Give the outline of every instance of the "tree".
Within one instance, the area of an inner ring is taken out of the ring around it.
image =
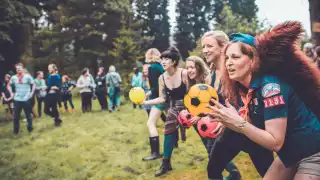
[[[0,4],[0,47],[1,45],[0,54],[0,75],[2,80],[3,74],[13,69],[13,65],[23,59],[23,54],[26,58],[28,56],[24,52],[32,53],[29,43],[33,34],[33,28],[32,20],[39,16],[39,11],[34,5],[36,1],[27,0],[23,1],[15,0],[2,0]],[[33,55],[29,54],[31,56]]]
[[[192,1],[188,0],[180,0],[177,4],[177,10],[176,8],[177,18],[177,24],[175,28],[175,32],[174,39],[177,45],[178,50],[179,49],[183,59],[187,57],[188,55],[188,51],[192,50],[195,46],[195,38],[193,33],[194,29],[194,21],[193,23],[192,19],[194,16],[192,9],[192,5],[193,5]]]
[[[318,0],[309,0],[310,17],[311,25],[314,26],[316,25],[312,23],[320,23],[320,1]],[[315,32],[313,27],[311,27],[312,37],[313,40],[315,45],[318,46],[320,45],[320,32]]]
[[[247,33],[254,35],[257,33],[262,32],[263,28],[263,23],[259,22],[256,18],[250,20],[246,18],[239,14],[235,13],[232,11],[230,6],[225,5],[220,15],[219,14],[220,23],[214,23],[213,26],[217,29],[223,30],[226,34],[234,33],[238,32]]]
[[[157,48],[161,51],[165,50],[169,45],[170,29],[169,19],[167,7],[168,7],[168,0],[137,0],[135,1],[136,9],[136,20],[141,20],[142,22],[142,32],[144,37],[152,37],[153,39],[152,44],[149,46],[144,47],[144,49],[147,49],[153,47]]]
[[[209,25],[213,17],[213,2],[210,0],[195,0],[191,2],[193,3],[192,4],[193,24],[193,34],[195,38],[195,39],[199,39],[203,34],[209,30]]]
[[[105,52],[113,48],[112,41],[118,36],[117,32],[121,27],[121,20],[122,14],[132,11],[129,0],[121,0],[120,2],[116,0],[72,0],[68,1],[62,1],[57,4],[56,9],[51,10],[48,17],[50,24],[39,32],[37,37],[40,42],[41,40],[41,48],[45,55],[37,59],[45,63],[50,62],[56,62],[62,71],[69,66],[76,69],[86,67],[88,67],[96,71],[99,66],[109,64],[110,56]],[[79,67],[72,66],[76,61]],[[71,47],[66,51],[66,46]],[[73,59],[69,56],[73,54]],[[69,58],[65,58],[67,54]]]
[[[177,16],[177,24],[175,30],[174,39],[177,45],[177,47],[180,51],[183,58],[186,58],[191,50],[196,46],[196,40],[200,38],[205,32],[209,30],[209,26],[213,16],[213,0],[180,0],[177,4],[177,10],[176,8]]]
[[[119,36],[114,40],[113,45],[113,49],[108,51],[108,54],[114,57],[113,65],[114,64],[117,68],[118,69],[122,69],[123,73],[128,73],[132,71],[133,67],[135,67],[138,60],[142,58],[140,50],[140,47],[141,43],[139,33],[130,28],[128,28],[126,24],[123,24],[123,26],[119,32]]]
[[[226,5],[230,6],[232,12],[238,14],[247,19],[247,21],[251,22],[253,20],[257,18],[256,13],[258,12],[258,8],[256,4],[255,5],[255,0],[215,0],[214,3],[214,18],[217,23],[220,23],[221,19],[219,17],[222,11],[223,11],[224,5]]]
[[[220,15],[219,14],[220,23],[217,23],[217,22],[213,24],[215,30],[220,30],[224,31],[227,35],[238,32],[246,33],[254,35],[261,32],[265,29],[262,23],[254,19],[249,22],[249,20],[238,14],[232,12],[230,7],[227,5],[225,5]],[[191,52],[190,51],[190,55],[196,55],[202,57],[201,39],[198,39],[196,48]]]

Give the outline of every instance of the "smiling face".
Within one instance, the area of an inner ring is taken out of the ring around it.
[[[202,51],[206,61],[210,64],[214,62],[215,62],[220,59],[221,54],[221,50],[222,50],[217,41],[214,37],[210,36],[209,36],[202,38]]]
[[[247,76],[251,76],[253,60],[247,55],[246,55],[241,51],[241,47],[239,43],[233,43],[226,49],[226,53],[225,56],[226,60],[225,64],[229,75],[229,79],[234,80],[239,82],[243,82],[249,77]]]
[[[195,62],[194,61],[190,61],[190,60],[186,62],[186,67],[189,78],[193,80],[194,79],[198,76],[198,74],[197,70],[195,66]]]

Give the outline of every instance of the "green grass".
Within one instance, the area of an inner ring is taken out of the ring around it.
[[[48,117],[34,120],[34,130],[30,135],[26,129],[26,122],[21,122],[21,130],[19,135],[13,135],[12,130],[12,122],[0,122],[0,176],[2,180],[49,180],[53,179],[62,180],[83,180],[87,179],[98,180],[127,180],[131,179],[142,180],[156,179],[153,174],[159,169],[161,163],[160,159],[148,162],[144,162],[140,159],[149,154],[148,135],[146,124],[147,118],[145,111],[136,109],[135,111],[130,104],[124,105],[120,112],[108,113],[110,112],[95,112],[86,114],[82,114],[79,109],[80,103],[77,98],[75,104],[77,108],[77,112],[73,115],[66,113],[62,114],[63,123],[61,127],[57,128],[53,127],[53,120]],[[169,180],[202,180],[206,179],[206,173],[207,155],[199,137],[191,127],[187,132],[187,140],[184,144],[179,141],[179,148],[174,150],[172,160],[173,171],[166,176],[159,178]],[[240,170],[244,180],[251,180],[260,179],[250,160],[246,154],[240,154],[234,159]],[[162,123],[159,119],[158,130],[161,134],[161,149],[163,141],[162,130]],[[98,102],[95,101],[94,109],[99,109]]]

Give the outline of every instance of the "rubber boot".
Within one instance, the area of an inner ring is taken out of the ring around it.
[[[241,176],[239,171],[237,167],[231,162],[229,162],[226,167],[225,169],[229,172],[229,176],[223,179],[224,180],[241,180]]]
[[[143,161],[154,160],[162,157],[159,152],[159,136],[154,136],[156,137],[149,137],[149,141],[151,150],[151,155],[147,157],[145,157],[142,159]]]
[[[224,180],[241,180],[241,176],[239,172],[240,171],[232,171],[234,172],[229,172],[229,176],[225,178],[222,179]]]
[[[172,171],[172,167],[170,161],[170,159],[168,159],[164,158],[161,166],[159,171],[155,174],[155,177],[161,176],[168,173],[168,172]]]

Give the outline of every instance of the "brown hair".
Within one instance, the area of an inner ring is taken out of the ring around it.
[[[196,70],[197,70],[197,74],[200,75],[200,80],[204,82],[208,77],[209,75],[210,77],[210,70],[206,64],[203,59],[197,56],[191,56],[187,58],[186,61],[190,61],[194,62]],[[189,78],[189,82],[191,81]]]

